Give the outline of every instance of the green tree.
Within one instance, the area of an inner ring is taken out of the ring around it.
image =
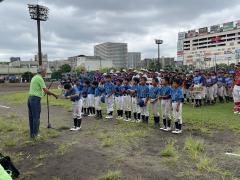
[[[59,71],[62,73],[67,73],[71,71],[71,66],[69,64],[65,64],[63,65],[59,68]]]
[[[32,78],[34,75],[32,72],[24,72],[22,75],[22,77],[23,81],[27,80],[25,81],[30,82]]]
[[[62,73],[62,71],[61,73],[59,69],[58,71],[54,71],[51,75],[51,79],[56,79],[57,80],[61,79]]]
[[[78,75],[87,71],[85,67],[86,66],[81,65],[79,66],[75,69],[75,71]]]

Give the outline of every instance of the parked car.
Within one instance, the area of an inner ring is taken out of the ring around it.
[[[5,78],[4,77],[0,77],[0,83],[4,83],[5,82]]]
[[[15,76],[9,76],[9,83],[18,83],[19,82],[19,78]]]

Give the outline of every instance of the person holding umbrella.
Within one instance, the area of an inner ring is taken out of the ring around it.
[[[29,118],[30,136],[31,138],[35,138],[39,136],[40,117],[41,109],[41,99],[45,94],[55,96],[53,97],[58,98],[58,96],[52,92],[48,90],[43,79],[44,76],[45,78],[46,72],[46,68],[43,66],[39,66],[37,73],[32,79],[30,85],[28,101],[28,112]]]

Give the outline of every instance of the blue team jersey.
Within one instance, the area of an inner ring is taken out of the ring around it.
[[[136,91],[130,95],[133,97],[136,97],[136,93],[139,85],[138,84],[136,85],[132,85],[131,88],[132,91]]]
[[[88,88],[90,87],[86,86],[83,86],[82,91],[82,93],[87,93],[88,92]]]
[[[112,94],[115,90],[115,85],[111,82],[105,82],[104,84],[104,88],[106,95],[108,95]]]
[[[135,90],[137,90],[139,85],[137,84],[138,85],[133,85],[131,86],[131,90],[137,91]]]
[[[124,92],[124,87],[121,85],[116,85],[115,88],[115,96],[117,97],[122,96],[123,90]]]
[[[149,97],[149,87],[146,85],[142,86],[144,85],[139,85],[137,89],[137,97],[140,98],[145,98]]]
[[[183,102],[184,96],[183,97],[183,92],[181,87],[176,88],[178,89],[171,89],[171,98],[172,102]]]
[[[103,96],[102,95],[104,91],[104,88],[101,86],[97,86],[95,89],[95,97]]]
[[[214,84],[216,84],[218,80],[216,76],[211,76],[212,82]]]
[[[229,78],[225,78],[226,85],[229,87],[231,87],[233,84],[233,80],[232,79],[228,77]]]
[[[89,86],[88,90],[88,94],[94,95],[95,93],[95,88],[93,86]]]
[[[199,75],[198,76],[194,76],[193,81],[193,83],[197,85],[198,84],[202,84],[203,82],[203,77]]]
[[[207,78],[206,81],[206,86],[209,87],[213,85],[213,81],[212,78]]]
[[[73,88],[69,90],[69,91],[64,94],[65,97],[74,95],[78,94],[78,96],[71,98],[71,101],[75,102],[80,100],[79,92],[77,88],[75,87],[73,87]]]
[[[156,86],[155,88],[155,86],[151,86],[149,89],[149,98],[154,99],[156,99],[157,98],[159,93],[160,87]]]
[[[162,97],[163,96],[169,96],[170,98],[171,92],[171,87],[167,86],[164,86],[160,87],[158,96]]]
[[[218,76],[217,79],[217,81],[221,83],[225,83],[225,77],[222,76]]]
[[[128,94],[127,91],[127,90],[131,90],[131,86],[129,85],[123,85],[123,87],[124,95]]]
[[[77,88],[80,93],[82,92],[84,86],[82,85],[84,84],[82,84],[76,85]]]

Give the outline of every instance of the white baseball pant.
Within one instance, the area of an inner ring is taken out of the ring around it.
[[[179,107],[179,111],[177,111],[177,105],[178,103],[177,102],[173,102],[172,105],[172,107],[173,111],[172,109],[173,117],[173,118],[175,122],[180,122],[178,123],[182,124],[182,103],[180,103]]]

